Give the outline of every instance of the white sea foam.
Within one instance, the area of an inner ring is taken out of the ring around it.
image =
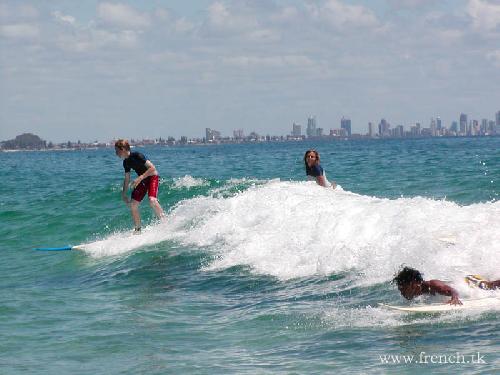
[[[448,201],[416,198],[385,199],[360,195],[338,189],[334,190],[323,188],[311,182],[285,182],[274,180],[264,184],[252,186],[246,190],[229,197],[214,196],[193,198],[179,202],[169,214],[165,222],[148,227],[141,236],[125,236],[119,233],[87,245],[86,251],[96,257],[119,254],[167,240],[213,252],[216,260],[207,266],[208,270],[223,269],[238,265],[248,265],[254,272],[284,279],[315,275],[327,275],[353,269],[360,275],[357,285],[371,285],[391,279],[395,271],[403,263],[421,270],[426,278],[437,278],[454,282],[461,281],[465,273],[478,273],[488,277],[500,277],[500,258],[497,253],[500,240],[500,202],[481,203],[463,206]],[[462,283],[456,283],[464,286],[462,292],[482,296],[482,291],[472,292]]]
[[[184,177],[176,178],[174,180],[173,188],[178,189],[186,188],[188,189],[194,187],[207,186],[208,182],[201,178],[196,178],[189,175],[185,175]]]

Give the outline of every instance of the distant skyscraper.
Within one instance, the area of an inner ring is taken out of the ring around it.
[[[390,128],[390,124],[384,119],[383,118],[379,124],[379,136],[381,137],[390,135],[389,133]]]
[[[374,131],[373,124],[374,123],[370,122],[368,124],[368,135],[369,137],[373,137],[375,136]]]
[[[488,120],[486,119],[482,119],[480,129],[481,134],[485,135],[488,131]]]
[[[460,116],[460,123],[459,121],[460,127],[459,132],[463,134],[466,134],[467,130],[467,115],[462,113]]]
[[[244,133],[243,129],[237,129],[233,131],[233,137],[234,139],[238,139],[240,140],[244,138]]]
[[[209,128],[206,128],[206,142],[218,140],[222,137],[221,136],[220,132]]]
[[[499,110],[496,114],[496,126],[499,127],[500,125],[500,112]]]
[[[294,123],[293,122],[292,135],[292,136],[297,137],[301,137],[301,125]]]
[[[432,136],[436,136],[437,134],[437,128],[436,121],[433,117],[431,120],[430,127],[430,131]]]
[[[347,118],[342,117],[341,122],[341,129],[345,129],[348,137],[352,136],[351,135],[351,120]]]
[[[453,121],[450,128],[450,131],[457,133],[458,131],[458,125],[457,121]]]
[[[316,118],[313,116],[308,118],[307,132],[307,136],[310,137],[314,137],[317,135],[316,126]]]
[[[437,116],[436,121],[436,128],[439,132],[442,128],[442,122],[440,116]]]

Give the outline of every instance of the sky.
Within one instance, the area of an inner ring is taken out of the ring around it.
[[[317,126],[326,129],[339,128],[342,116],[351,118],[353,132],[366,134],[368,121],[377,125],[383,117],[393,126],[402,125],[407,129],[417,122],[428,128],[431,119],[440,116],[445,126],[458,119],[461,112],[468,114],[469,119],[493,119],[500,108],[500,0],[199,0],[195,1],[175,0],[130,1],[2,0],[0,4],[0,140],[11,139],[26,131],[53,142],[108,140],[117,138],[204,137],[206,127],[218,130],[225,136],[231,136],[235,129],[267,135],[289,135],[294,122],[306,127],[308,116],[316,116]]]

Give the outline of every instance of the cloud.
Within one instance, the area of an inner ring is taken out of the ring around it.
[[[174,26],[174,30],[178,33],[188,33],[194,30],[195,29],[195,25],[191,22],[185,18],[181,18],[177,20],[176,19]]]
[[[238,67],[242,68],[253,67],[282,68],[287,67],[310,67],[315,65],[315,62],[307,56],[299,55],[286,55],[282,56],[267,56],[263,57],[259,56],[243,56],[227,57],[222,60],[225,65]]]
[[[65,15],[63,14],[59,11],[54,11],[52,14],[56,20],[57,20],[62,23],[66,23],[71,25],[75,25],[76,24],[76,20],[75,17],[69,15]]]
[[[81,53],[89,52],[104,48],[114,47],[123,48],[132,48],[137,46],[138,42],[138,35],[135,31],[129,30],[114,32],[102,29],[88,28],[82,29],[75,29],[73,33],[60,35],[57,41],[58,46],[62,49],[66,51]]]
[[[257,28],[258,27],[258,23],[252,13],[243,14],[239,14],[236,12],[231,12],[228,7],[221,2],[217,1],[208,7],[208,15],[207,24],[210,30],[210,31],[221,32],[242,32]]]
[[[398,9],[407,8],[413,8],[411,9],[419,8],[434,4],[438,2],[438,0],[388,0],[389,4],[394,8]]]
[[[472,26],[475,30],[479,31],[488,32],[492,32],[497,30],[500,23],[500,4],[496,4],[481,0],[469,0],[466,8],[467,14],[471,17],[472,21]]]
[[[150,16],[146,13],[142,13],[125,4],[104,2],[98,5],[97,14],[100,19],[106,23],[112,26],[136,29],[148,28],[151,24]]]
[[[379,22],[377,18],[371,10],[361,5],[353,5],[345,4],[338,0],[327,0],[321,5],[311,4],[307,6],[310,14],[314,19],[321,20],[325,22],[332,27],[338,30],[348,30],[354,28],[374,28],[379,26]]]
[[[500,50],[496,50],[494,51],[488,52],[486,55],[487,60],[489,61],[495,66],[499,68],[500,68]]]
[[[0,4],[0,19],[7,20],[5,19],[16,20],[21,20],[19,19],[27,20],[38,19],[38,12],[36,8],[30,5],[12,5],[10,6],[6,4]]]
[[[4,25],[0,26],[0,33],[3,37],[19,39],[33,39],[39,37],[40,33],[39,26],[27,23],[18,23],[16,24],[12,24]]]

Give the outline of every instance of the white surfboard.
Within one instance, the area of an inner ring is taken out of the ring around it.
[[[402,306],[386,305],[388,304],[379,303],[379,306],[389,309],[394,310],[406,312],[421,313],[433,313],[451,311],[465,310],[474,309],[500,308],[500,297],[487,297],[478,299],[462,300],[463,305],[452,305],[445,303],[438,303],[422,305]]]

